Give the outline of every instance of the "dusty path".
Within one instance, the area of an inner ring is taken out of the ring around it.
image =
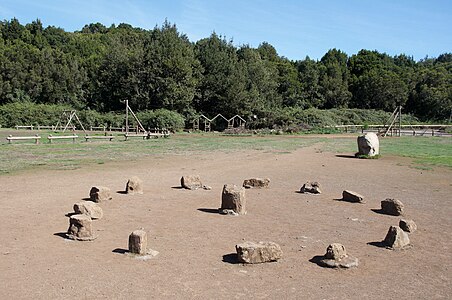
[[[285,154],[253,152],[213,153],[202,156],[175,156],[150,158],[140,162],[92,166],[70,171],[48,171],[0,177],[0,288],[3,299],[67,299],[71,298],[140,299],[160,298],[201,299],[267,298],[272,299],[383,299],[447,299],[452,297],[452,262],[450,258],[452,243],[452,172],[448,170],[422,171],[398,165],[399,159],[387,157],[377,160],[361,160],[338,157],[331,153],[317,153],[314,146]],[[145,182],[144,194],[133,196],[115,193],[112,201],[103,204],[104,218],[93,223],[99,238],[93,242],[73,242],[54,234],[65,232],[69,224],[66,214],[72,211],[72,205],[86,197],[92,185],[105,185],[115,191],[124,189],[127,177],[135,174]],[[398,198],[406,205],[406,217],[416,220],[419,230],[410,236],[414,248],[404,251],[392,251],[367,244],[383,240],[390,225],[398,225],[399,218],[372,212],[386,196]],[[207,211],[220,207],[221,186],[226,183],[240,184],[247,177],[270,177],[272,187],[267,190],[247,190],[248,215],[237,217],[219,215]],[[269,240],[280,244],[284,252],[283,259],[275,263],[247,266],[223,261],[223,256],[234,252],[234,245],[244,240]],[[344,270],[324,269],[309,261],[314,256],[324,254],[327,245],[333,242],[344,243],[349,253],[361,259],[358,269]],[[127,238],[130,232],[143,226],[150,233],[149,246],[161,253],[156,258],[146,261],[134,260],[113,250],[127,248]],[[175,188],[183,174],[198,174],[212,190],[187,191]],[[340,197],[343,189],[351,189],[366,196],[367,204],[352,204],[334,200]],[[316,180],[322,184],[323,194],[312,196],[295,193],[306,180]]]

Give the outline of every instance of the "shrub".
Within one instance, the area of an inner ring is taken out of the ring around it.
[[[173,131],[177,131],[183,129],[185,125],[185,121],[184,117],[180,114],[176,112],[163,109],[159,109],[155,110],[149,110],[138,112],[137,116],[140,121],[145,128],[145,129],[160,128],[165,128]]]

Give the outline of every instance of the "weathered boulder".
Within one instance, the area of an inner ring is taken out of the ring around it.
[[[375,133],[369,132],[357,138],[358,148],[358,155],[363,155],[371,157],[374,156],[379,155],[379,139],[377,135]]]
[[[199,175],[189,175],[185,176],[182,176],[181,179],[181,186],[186,189],[195,190],[203,187],[203,185],[202,183]]]
[[[273,242],[261,242],[257,243],[248,241],[243,243],[235,245],[237,253],[238,261],[244,263],[253,264],[269,262],[279,260],[282,256],[282,252],[281,247],[277,244]]]
[[[225,214],[231,214],[244,215],[247,213],[246,206],[245,189],[232,184],[227,184],[223,186],[222,197],[222,203],[219,212]],[[228,211],[234,212],[232,213]]]
[[[391,215],[398,216],[403,214],[404,205],[403,204],[400,200],[388,198],[382,201],[381,202],[381,211],[386,214]]]
[[[129,194],[133,195],[134,194],[143,194],[143,184],[141,179],[136,176],[133,176],[129,178],[126,185],[126,193]]]
[[[108,187],[99,186],[95,186],[91,188],[90,193],[90,200],[94,202],[101,202],[109,200],[112,200],[111,191]]]
[[[400,227],[396,226],[391,226],[389,229],[387,234],[384,240],[384,243],[389,247],[393,249],[402,249],[409,245],[410,243],[409,237],[407,233],[403,231]]]
[[[317,182],[307,182],[301,187],[300,192],[302,193],[319,194],[321,193],[320,186],[321,185]]]
[[[136,230],[132,232],[129,236],[128,246],[130,254],[131,253],[141,255],[145,255],[147,252],[147,232],[141,229],[140,230]]]
[[[90,241],[96,238],[93,233],[92,226],[92,218],[84,214],[78,214],[70,216],[70,224],[67,233],[67,237],[71,239],[82,241]]]
[[[87,215],[93,219],[101,219],[103,216],[103,211],[101,207],[95,203],[90,201],[86,201],[84,202],[79,202],[74,204],[73,208],[75,213],[78,214],[83,214]]]
[[[342,200],[344,201],[356,203],[365,203],[364,198],[363,196],[355,192],[348,190],[344,190],[342,194]]]
[[[404,231],[410,233],[412,233],[417,230],[417,226],[415,222],[413,220],[409,220],[401,219],[399,222],[399,227]]]
[[[243,185],[243,187],[248,188],[267,188],[269,187],[270,179],[268,178],[263,179],[261,178],[252,178],[244,180]]]
[[[333,243],[328,246],[325,255],[319,260],[318,264],[325,267],[336,268],[346,268],[357,267],[359,262],[358,258],[347,255],[345,247],[341,244],[337,243]]]

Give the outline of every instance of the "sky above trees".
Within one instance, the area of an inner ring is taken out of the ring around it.
[[[248,44],[255,48],[264,41],[273,45],[281,56],[294,60],[303,59],[307,56],[318,60],[330,49],[335,48],[340,49],[349,55],[355,54],[362,49],[373,49],[393,55],[404,53],[418,60],[427,56],[434,57],[452,50],[452,39],[449,32],[452,27],[452,0],[381,0],[377,1],[363,0],[350,0],[338,1],[334,0],[314,1],[288,0],[283,1],[259,0],[237,0],[219,1],[197,0],[135,0],[77,0],[1,0],[0,5],[0,20],[9,20],[15,17],[24,24],[40,18],[44,26],[52,25],[70,31],[81,30],[86,24],[99,22],[106,25],[125,23],[145,29],[151,29],[167,20],[177,25],[178,29],[194,42],[209,36],[213,32],[232,40],[235,45]]]

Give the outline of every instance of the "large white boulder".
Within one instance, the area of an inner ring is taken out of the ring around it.
[[[379,155],[379,139],[377,135],[375,133],[369,132],[357,138],[358,148],[358,155],[365,155],[370,157],[374,156]]]

